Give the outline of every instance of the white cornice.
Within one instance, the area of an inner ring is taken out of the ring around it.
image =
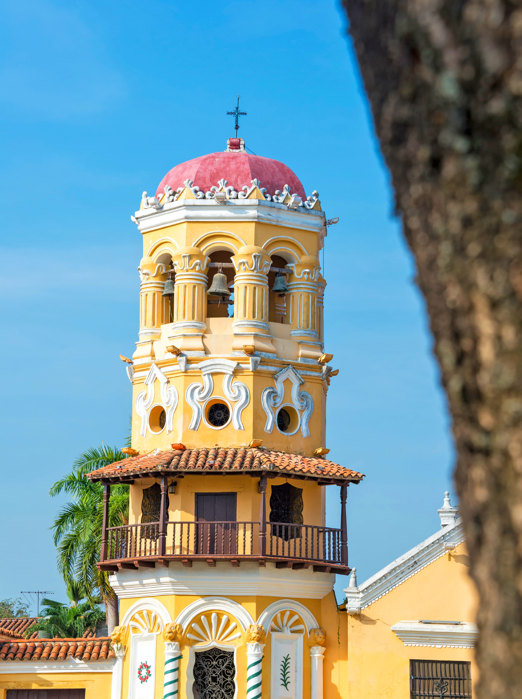
[[[333,589],[335,575],[322,572],[315,572],[311,569],[293,570],[289,576],[288,569],[279,569],[270,563],[263,567],[254,561],[243,561],[238,569],[227,563],[217,563],[217,567],[209,567],[206,563],[197,561],[189,568],[173,564],[169,568],[141,569],[136,571],[122,570],[110,575],[111,584],[120,599],[145,596],[178,595],[209,596],[209,594],[223,596],[271,596],[307,599],[321,599]]]
[[[56,662],[46,660],[45,662],[35,661],[28,661],[8,660],[0,661],[0,674],[40,674],[63,673],[112,673],[116,660],[96,661],[92,660],[88,662],[78,660],[70,658],[69,660]]]
[[[477,628],[472,622],[455,622],[427,623],[420,621],[400,621],[390,628],[406,646],[419,646],[465,648],[474,648],[478,633]]]
[[[463,542],[464,538],[460,518],[454,525],[445,527],[403,555],[381,570],[357,587],[346,587],[345,592],[347,599],[347,612],[352,613],[357,613],[388,593],[409,578],[456,546]]]
[[[212,200],[197,200],[187,199],[182,201],[166,204],[163,209],[157,210],[152,208],[141,210],[135,213],[134,219],[141,233],[145,233],[184,222],[195,221],[221,222],[228,221],[254,221],[321,233],[325,228],[325,217],[323,211],[304,211],[289,209],[287,205],[259,200],[231,200],[224,204],[217,204]]]

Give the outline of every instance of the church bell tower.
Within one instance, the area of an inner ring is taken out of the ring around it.
[[[154,196],[143,195],[134,219],[144,244],[140,264],[140,333],[132,359],[124,359],[132,386],[132,445],[127,458],[88,475],[105,486],[105,505],[100,568],[111,573],[110,581],[120,600],[120,624],[113,640],[120,664],[117,679],[121,698],[152,699],[159,697],[317,699],[337,696],[323,676],[323,661],[332,675],[343,652],[337,634],[334,575],[349,573],[346,518],[347,486],[360,481],[363,475],[325,459],[325,403],[333,370],[323,346],[323,297],[325,286],[318,257],[326,235],[326,222],[317,191],[308,196],[296,175],[282,162],[248,153],[241,138],[229,138],[225,150],[178,164],[164,176]],[[113,483],[130,484],[129,522],[109,527],[110,490]],[[325,487],[340,486],[341,518],[338,529],[325,526]]]

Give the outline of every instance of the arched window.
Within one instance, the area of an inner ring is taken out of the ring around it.
[[[208,276],[207,301],[207,318],[226,317],[233,317],[234,313],[234,269],[232,261],[232,252],[221,250],[210,253],[210,262]],[[216,274],[220,275],[224,275],[225,279],[221,276],[215,279]],[[209,294],[213,289],[218,290],[213,293]],[[222,294],[217,293],[222,290]]]
[[[271,267],[268,275],[269,297],[269,322],[287,323],[286,295],[287,283],[286,265],[287,263],[285,259],[277,255],[271,256]]]

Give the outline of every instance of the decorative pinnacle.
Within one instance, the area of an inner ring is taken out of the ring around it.
[[[237,97],[237,103],[235,109],[232,111],[228,111],[227,114],[235,117],[235,133],[236,139],[238,136],[238,131],[240,127],[239,124],[239,116],[246,116],[247,112],[240,111],[239,106],[240,94]]]

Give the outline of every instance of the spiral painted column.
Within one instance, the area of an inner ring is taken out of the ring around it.
[[[242,247],[232,258],[235,270],[234,289],[234,310],[233,331],[234,335],[233,350],[241,350],[245,344],[253,345],[258,350],[266,352],[276,352],[271,340],[268,321],[269,313],[268,273],[271,263],[270,258],[266,251],[257,246]]]
[[[199,248],[191,247],[179,248],[173,258],[175,273],[174,313],[172,329],[168,339],[185,352],[198,354],[204,352],[202,336],[206,329],[207,275],[209,259]]]
[[[262,666],[265,636],[265,632],[262,626],[255,624],[248,627],[246,634],[247,646],[247,682],[246,695],[247,699],[260,699],[262,695]]]
[[[292,271],[287,283],[289,291],[287,298],[289,306],[289,317],[292,328],[291,334],[299,344],[299,357],[317,358],[322,352],[318,328],[317,300],[320,286],[318,281],[320,274],[319,260],[312,256],[303,256],[300,262],[287,265]]]
[[[165,641],[165,656],[164,679],[164,690],[163,699],[177,699],[179,692],[179,664],[182,657],[179,642],[175,642]]]

